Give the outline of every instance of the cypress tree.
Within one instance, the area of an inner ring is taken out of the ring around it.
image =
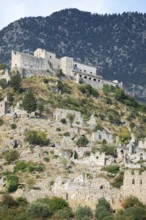
[[[25,110],[29,113],[30,113],[36,110],[37,106],[37,101],[32,91],[33,90],[29,90],[24,97],[22,105],[23,105],[24,110]]]

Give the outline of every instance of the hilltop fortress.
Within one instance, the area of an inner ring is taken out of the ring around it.
[[[72,58],[66,56],[61,58],[57,58],[55,53],[49,52],[43,49],[38,48],[34,51],[34,55],[32,55],[15,51],[12,51],[11,69],[14,70],[19,71],[20,73],[23,77],[27,77],[35,75],[45,75],[50,74],[54,75],[61,72],[67,76],[71,77],[78,82],[82,81],[92,86],[97,89],[102,87],[105,84],[116,86],[114,85],[121,85],[116,81],[111,82],[113,81],[104,80],[101,75],[97,75],[97,68],[93,66],[77,62]]]

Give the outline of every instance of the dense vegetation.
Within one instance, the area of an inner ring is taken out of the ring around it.
[[[38,131],[33,130],[29,131],[26,131],[25,136],[25,141],[29,143],[31,145],[39,145],[41,146],[48,145],[48,143],[47,134],[45,132],[41,131]]]
[[[94,219],[99,220],[144,220],[146,213],[146,207],[135,197],[129,197],[124,201],[123,205],[123,209],[119,210],[115,213],[108,202],[103,198],[99,199],[98,204],[97,202],[95,211],[90,208],[91,207],[85,206],[79,206],[73,211],[70,207],[67,201],[63,199],[58,197],[48,198],[39,199],[29,204],[26,199],[22,197],[15,199],[13,197],[6,194],[7,195],[3,195],[2,200],[0,203],[0,210],[1,208],[0,216],[0,220],[11,220],[9,219],[18,220],[49,220],[47,219],[54,220],[72,220],[70,219],[79,220],[90,220]]]

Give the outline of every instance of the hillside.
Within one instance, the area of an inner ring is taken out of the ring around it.
[[[2,101],[7,94],[10,112],[1,116],[0,121],[0,194],[2,211],[0,214],[0,219],[11,219],[18,220],[19,214],[26,219],[36,219],[36,215],[44,215],[41,213],[47,213],[43,219],[69,219],[74,219],[70,209],[66,203],[61,202],[62,206],[59,208],[57,204],[58,199],[54,201],[54,196],[58,196],[64,198],[75,211],[77,205],[86,206],[85,209],[89,206],[94,210],[98,199],[104,196],[112,206],[115,209],[119,208],[126,200],[127,196],[131,196],[131,191],[136,192],[137,186],[128,182],[130,178],[135,181],[139,181],[145,175],[146,159],[145,147],[146,143],[145,139],[146,129],[146,107],[140,104],[123,92],[120,88],[111,86],[104,86],[102,90],[95,90],[90,85],[82,84],[77,84],[70,80],[47,76],[33,77],[21,80],[18,75],[14,75],[8,85],[2,86],[0,96]],[[141,201],[146,204],[145,193],[145,182],[136,195]],[[120,213],[114,218],[113,210],[110,208],[106,215],[111,215],[112,219],[117,220]],[[57,212],[63,205],[67,208],[66,212]],[[139,177],[136,173],[131,173],[131,168],[135,168],[132,172],[141,172]],[[127,210],[123,211],[126,220],[126,215],[130,215]],[[36,115],[31,111],[37,108]],[[92,220],[92,214],[87,218]],[[145,212],[145,208],[143,208],[143,216]],[[98,211],[95,218],[98,219]],[[22,208],[25,203],[26,209]],[[75,220],[80,220],[76,216]],[[14,198],[9,197],[11,194]],[[37,219],[42,219],[41,216]]]
[[[107,79],[113,80],[117,79],[124,82],[124,86],[135,95],[136,93],[139,99],[145,99],[146,92],[145,89],[146,81],[145,77],[146,71],[146,51],[145,42],[146,20],[146,14],[136,13],[129,13],[106,15],[92,14],[88,12],[83,12],[76,9],[67,9],[52,14],[51,16],[43,17],[31,17],[23,18],[10,24],[0,31],[0,58],[1,62],[10,63],[10,54],[11,50],[15,50],[27,52],[32,52],[38,47],[53,51],[60,57],[67,55],[73,57],[79,61],[80,61],[97,66],[100,66],[100,73]]]

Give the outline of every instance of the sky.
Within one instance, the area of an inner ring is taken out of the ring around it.
[[[94,13],[105,14],[120,13],[133,11],[133,12],[137,11],[138,12],[146,13],[146,0],[0,0],[0,29],[1,29],[6,26],[10,23],[23,17],[34,16],[48,16],[54,12],[67,8],[76,8],[83,11],[88,11]]]

